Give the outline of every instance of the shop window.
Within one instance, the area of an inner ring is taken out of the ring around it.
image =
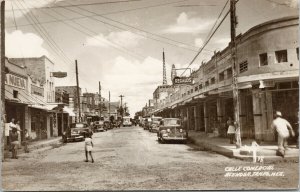
[[[278,89],[290,89],[291,87],[291,82],[283,82],[278,84]]]
[[[199,85],[199,90],[203,89],[202,88],[202,84]]]
[[[227,79],[232,77],[233,71],[232,73],[232,68],[229,68],[226,70],[227,74]]]
[[[296,48],[297,59],[299,60],[299,48],[300,47]]]
[[[239,69],[240,73],[242,73],[248,70],[248,62],[246,61],[243,62],[239,64]]]
[[[260,66],[264,66],[268,65],[268,57],[267,53],[262,53],[264,54],[260,54],[259,56],[260,64],[259,62]]]
[[[212,78],[211,79],[211,84],[215,84],[215,77],[214,77]]]
[[[278,51],[275,51],[276,63],[288,62],[287,61],[287,50],[282,50]]]
[[[223,81],[225,78],[225,76],[224,71],[220,73],[219,74],[219,81]]]
[[[18,91],[14,90],[13,91],[13,98],[18,98]]]
[[[299,88],[299,82],[297,81],[293,81],[292,84],[292,88]]]
[[[206,81],[205,84],[205,86],[209,86],[209,81]]]

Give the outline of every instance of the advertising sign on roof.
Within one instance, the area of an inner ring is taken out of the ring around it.
[[[26,79],[21,77],[15,76],[17,75],[10,74],[6,74],[5,83],[7,85],[8,85],[22,89],[26,89]]]
[[[174,85],[185,84],[192,84],[193,82],[193,78],[189,77],[176,77],[173,79],[173,83]]]

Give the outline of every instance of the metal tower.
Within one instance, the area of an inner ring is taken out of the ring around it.
[[[172,66],[171,73],[171,79],[173,82],[173,80],[177,75],[174,63]]]
[[[165,61],[165,57],[164,50],[163,48],[163,85],[167,85],[166,69]]]

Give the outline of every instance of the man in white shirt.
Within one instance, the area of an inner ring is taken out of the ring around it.
[[[291,136],[295,136],[295,134],[289,122],[286,120],[282,118],[282,114],[280,111],[276,111],[275,118],[273,121],[271,126],[274,132],[275,131],[275,129],[278,134],[278,154],[284,157],[285,149],[286,147],[287,149],[287,140],[290,136],[290,132],[291,134]]]

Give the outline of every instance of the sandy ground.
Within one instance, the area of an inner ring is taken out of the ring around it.
[[[211,152],[195,150],[194,146],[190,144],[187,145],[178,143],[166,144],[158,144],[155,133],[150,133],[138,127],[132,127],[128,128],[115,129],[105,132],[95,133],[93,138],[95,163],[85,162],[84,143],[82,142],[69,143],[60,147],[42,152],[32,152],[16,160],[10,159],[2,164],[2,190],[114,190],[157,189],[192,189],[196,190],[213,189],[289,189],[298,188],[299,172],[298,163],[294,162],[284,162],[273,164],[255,164],[235,159],[228,158]],[[239,166],[244,167],[249,166],[253,167],[262,165],[267,166],[273,165],[273,172],[283,172],[284,176],[225,177],[227,167],[234,167]]]

